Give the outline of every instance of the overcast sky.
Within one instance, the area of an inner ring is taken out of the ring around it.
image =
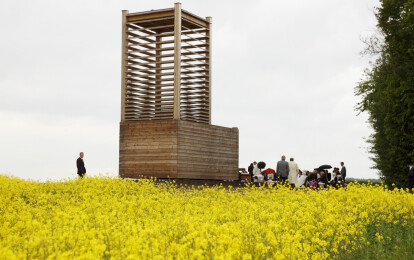
[[[340,161],[345,161],[349,177],[364,178],[376,178],[364,139],[372,133],[365,114],[357,116],[354,107],[358,100],[354,95],[354,88],[368,65],[369,59],[358,54],[365,47],[359,38],[375,33],[374,7],[379,5],[376,0],[250,1],[183,1],[182,8],[202,17],[213,16],[212,72],[213,84],[212,122],[216,125],[240,128],[240,167],[247,167],[252,160],[264,161],[273,169],[282,154],[295,158],[301,169],[312,169],[322,164],[338,166]],[[58,179],[75,177],[78,152],[84,151],[88,174],[106,173],[117,176],[118,167],[120,106],[121,24],[121,10],[125,9],[134,12],[173,7],[175,1],[42,1],[1,0],[0,8],[0,173],[35,179]]]

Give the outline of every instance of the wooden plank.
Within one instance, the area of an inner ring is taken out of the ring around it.
[[[147,116],[143,117],[137,116],[129,116],[131,117],[127,117],[128,121],[142,121],[157,120],[167,120],[172,119],[172,116],[163,116],[165,117],[159,116]]]
[[[145,74],[139,74],[128,71],[127,74],[131,76],[126,77],[128,78],[141,77],[149,77],[146,75],[157,76],[173,76],[174,74],[173,72],[161,73],[157,73],[151,74],[153,73]],[[163,78],[163,80],[167,80],[169,81],[174,79],[172,78]],[[156,76],[155,78],[152,78],[150,79],[157,80]],[[160,68],[156,68],[156,70],[160,70]]]
[[[132,38],[127,38],[127,42],[129,43],[133,43],[133,44],[138,46],[143,47],[151,51],[152,51],[156,48],[152,46],[148,44],[147,44],[137,41],[130,39]]]
[[[208,25],[208,23],[207,22],[200,19],[198,19],[195,17],[185,12],[181,12],[183,13],[181,14],[183,18],[184,19],[190,22],[195,25],[199,26],[200,27],[207,27]]]
[[[136,102],[140,102],[140,100],[139,99],[146,96],[154,96],[154,92],[146,95],[136,95],[132,96],[130,93],[127,97],[128,102],[129,101]],[[156,98],[154,97],[154,100],[169,101],[173,101],[173,95],[161,95],[161,96]],[[167,98],[170,100],[163,100]],[[155,103],[150,103],[153,104]],[[172,102],[171,103],[172,105]]]
[[[198,45],[194,45],[182,46],[181,48],[186,50],[196,48],[200,49],[204,51],[205,50],[201,47],[207,47],[207,44],[196,44]]]
[[[142,66],[148,66],[148,64],[165,64],[174,63],[174,60],[158,61],[154,60],[154,61],[151,60],[145,63],[141,63],[133,61],[129,61],[129,63]]]
[[[208,50],[204,50],[206,49],[199,51],[195,51],[195,52],[187,50],[184,52],[181,53],[187,55],[193,54],[194,55],[199,55],[208,53]]]
[[[186,29],[184,26],[183,28],[185,29],[182,29],[182,35],[204,35],[202,34],[208,30],[205,29],[196,30],[190,29]]]
[[[156,69],[157,68],[146,69],[136,68],[132,66],[128,66],[129,68],[128,72],[129,71],[134,72],[149,72]],[[164,67],[158,68],[161,70],[171,70],[175,67],[171,66],[167,66],[169,67]]]
[[[156,43],[165,44],[173,44],[174,42],[173,40],[169,40],[169,41],[153,42],[153,44],[158,44]],[[142,43],[138,44],[134,44],[133,46],[140,46],[148,44],[146,43]],[[158,48],[161,49],[161,47]],[[152,57],[154,57],[153,55]]]
[[[147,103],[141,102],[133,102],[128,105],[128,108],[135,109],[135,108],[137,109],[144,108],[142,107],[148,108],[148,107]],[[163,106],[168,105],[169,108],[171,104],[172,105],[173,105],[173,101],[169,102],[171,101],[165,102],[167,101],[163,101],[162,104]]]
[[[174,11],[163,11],[165,12],[160,12],[147,14],[130,16],[127,17],[127,22],[133,22],[137,24],[150,21],[158,21],[168,19],[172,19],[174,15]]]
[[[127,94],[125,95],[132,97],[137,97],[141,96],[138,94],[143,94],[154,93],[155,89],[151,87],[152,88],[143,88],[138,90],[128,89]],[[161,91],[163,92],[163,96],[168,96],[173,95],[173,88],[162,88]]]
[[[138,29],[136,29],[132,31],[139,30],[137,31],[146,30],[151,30],[165,28],[172,28],[175,26],[172,24],[168,24],[166,25],[158,26],[150,27],[140,28],[134,27]],[[129,26],[130,26],[135,24],[126,24]]]
[[[149,101],[143,98],[141,99],[142,98],[137,98],[131,99],[133,98],[128,98],[128,100],[132,100],[130,101],[125,102],[128,104],[132,103],[136,102],[137,103],[149,102]],[[151,99],[151,101],[161,101],[165,100],[166,101],[171,101],[175,99],[172,97],[167,97],[169,98],[165,98]],[[153,103],[152,103],[150,104],[155,104]],[[133,100],[133,102],[132,101]]]
[[[151,37],[154,35],[149,34],[145,35],[141,35],[134,33],[130,31],[127,32],[127,34],[132,37],[128,37],[128,39],[133,39],[142,40],[146,41],[146,42],[151,44],[155,43],[155,40],[149,38],[147,37]]]
[[[186,45],[185,45],[181,48],[184,49],[188,52],[190,52],[190,49],[199,49],[204,50],[206,49],[202,47],[207,47],[207,43],[201,44],[193,44],[189,42],[185,42]]]
[[[151,59],[150,60],[150,56],[142,56],[130,53],[128,54],[128,58],[134,59],[138,59],[146,61],[156,61]]]
[[[186,36],[189,38],[185,39],[182,39],[182,42],[198,42],[205,43],[205,40],[208,40],[208,37],[198,37],[194,38],[188,35]]]
[[[155,112],[155,110],[151,111],[150,110],[146,111],[140,111],[139,113],[133,112],[134,113],[126,112],[126,115],[132,115],[143,116],[148,115],[161,116],[172,115],[172,113],[168,112]]]
[[[142,88],[150,86],[154,86],[155,84],[146,83],[143,87],[143,85],[136,85],[140,83],[132,83],[128,82],[127,85],[131,87]],[[170,84],[160,84],[159,86],[167,87],[170,86],[174,86],[174,84],[172,83],[168,83]]]
[[[148,37],[155,37],[159,36],[164,37],[174,36],[174,33],[170,32],[164,32],[164,33],[148,34],[147,36],[133,35],[134,36],[130,38],[137,39],[144,39]],[[156,41],[151,39],[151,43],[153,43]]]
[[[127,45],[127,48],[128,52],[127,50],[128,55],[131,55],[133,53],[140,53],[150,56],[154,55],[153,54],[153,53],[137,48],[133,47],[135,46]]]
[[[207,31],[209,29],[204,28],[192,29],[183,25],[182,27],[184,32],[183,34],[188,35],[192,35],[194,34],[199,35],[201,34],[202,36],[202,33]]]
[[[165,47],[156,49],[155,47],[150,49],[151,51],[155,51],[158,50],[163,51],[172,51],[175,49],[172,47]],[[134,48],[133,47],[135,46],[130,46],[128,47],[132,47],[131,49],[134,51],[128,51],[132,53],[135,52],[142,52],[143,50],[138,49]],[[138,45],[137,43],[137,46],[141,46],[143,45]],[[152,55],[151,53],[148,55]]]

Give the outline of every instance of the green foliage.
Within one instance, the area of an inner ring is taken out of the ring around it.
[[[266,163],[262,161],[260,161],[259,163],[258,161],[257,167],[261,170],[265,168],[266,167]]]
[[[373,223],[366,226],[363,233],[366,240],[370,244],[360,244],[361,248],[352,251],[350,250],[340,250],[338,259],[346,260],[363,259],[369,260],[374,259],[382,260],[407,259],[414,259],[414,229],[413,225],[392,224],[390,223],[383,222],[381,223]]]
[[[414,0],[381,0],[381,5],[377,10],[376,17],[378,21],[377,26],[381,35],[376,35],[368,40],[366,52],[377,57],[371,68],[366,71],[366,78],[359,83],[355,90],[355,94],[361,97],[361,101],[357,104],[356,109],[361,112],[367,111],[369,115],[369,123],[375,132],[368,140],[371,146],[370,151],[373,155],[374,167],[379,170],[380,175],[386,184],[390,185],[394,182],[397,186],[405,187],[407,183],[408,164],[414,161]]]

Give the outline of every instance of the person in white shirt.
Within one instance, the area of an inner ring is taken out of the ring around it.
[[[305,183],[307,178],[306,174],[303,174],[302,171],[299,170],[296,180],[295,186],[297,187],[295,188],[301,188]]]
[[[257,163],[255,160],[253,163],[253,168],[254,166],[253,171],[253,176],[256,176],[261,175],[260,169],[258,168]]]
[[[289,173],[288,175],[289,183],[292,187],[292,189],[295,185],[297,180],[297,176],[299,171],[298,165],[295,161],[294,163],[294,158],[290,158],[289,165]]]
[[[253,163],[254,168],[253,169],[253,176],[254,180],[255,178],[259,181],[263,180],[264,178],[264,177],[261,173],[260,169],[258,168],[257,163],[255,160]]]

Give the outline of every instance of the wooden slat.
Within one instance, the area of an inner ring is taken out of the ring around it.
[[[173,24],[169,24],[167,25],[158,26],[150,27],[149,27],[140,28],[134,27],[138,29],[135,29],[139,31],[142,30],[151,30],[165,28],[173,28],[174,26]],[[126,25],[133,27],[130,25],[133,25],[133,23],[130,23]]]
[[[207,44],[196,44],[198,45],[194,45],[182,46],[181,49],[185,49],[185,50],[194,48],[198,48],[204,50],[203,47],[207,47]]]
[[[146,99],[142,98],[134,97],[136,98],[128,98],[127,97],[126,104],[143,103],[147,101]],[[175,99],[171,98],[167,97],[168,98],[159,98],[157,99],[153,98],[149,101],[147,102],[162,101],[171,101]],[[150,103],[153,104],[155,103]]]
[[[147,77],[147,75],[156,76],[172,76],[175,74],[172,72],[165,73],[145,74],[138,74],[130,72],[127,73],[132,76],[128,76],[128,78],[139,77]],[[173,78],[169,79],[171,78],[165,79],[167,78],[163,78],[163,80],[173,80]],[[157,79],[153,78],[151,78],[155,80]]]
[[[146,86],[159,86],[163,87],[174,86],[174,83],[162,84],[157,84],[157,85],[154,83],[145,83],[145,84],[144,86],[142,85],[137,85],[137,83],[139,83],[136,79],[133,83],[132,80],[129,80],[127,83],[128,86],[141,88]],[[142,83],[140,84],[144,84],[144,83]]]
[[[151,37],[155,35],[149,34],[145,35],[145,36],[134,33],[130,31],[128,31],[127,34],[133,37],[128,37],[128,39],[136,39],[143,40],[147,42],[152,44],[156,41],[147,37]]]
[[[133,53],[139,53],[144,54],[150,56],[154,55],[153,54],[153,53],[140,49],[136,48],[132,46],[128,45],[127,48],[128,52],[127,50],[128,55],[131,55]]]
[[[169,64],[174,63],[174,60],[160,61],[152,61],[152,60],[148,62],[144,63],[137,62],[135,61],[129,60],[128,62],[135,65],[146,66],[148,66],[148,64]]]
[[[127,71],[135,72],[133,71],[138,72],[146,72],[153,71],[156,69],[154,68],[148,69],[144,69],[136,68],[132,66],[129,66],[130,69]],[[167,66],[169,67],[161,67],[160,70],[171,70],[175,67],[171,66]]]

